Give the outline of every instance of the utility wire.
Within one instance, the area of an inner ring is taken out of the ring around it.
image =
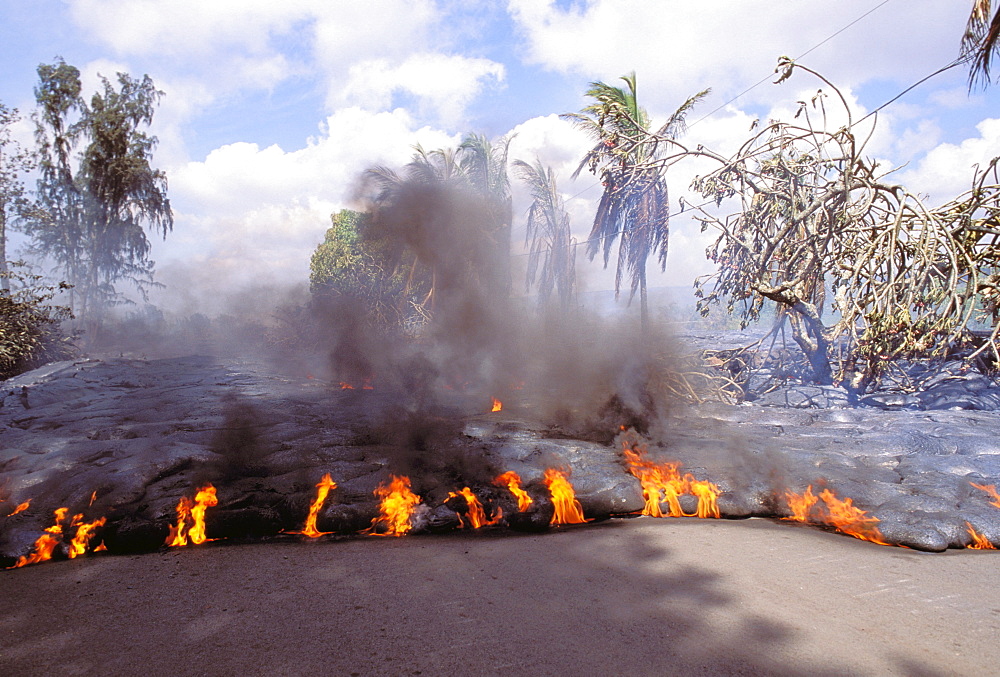
[[[833,39],[845,31],[858,23],[893,0],[882,0],[881,2],[859,16],[801,54],[795,60],[799,60]],[[687,126],[688,129],[710,117],[762,84],[769,81],[773,76],[773,72],[751,86]],[[566,202],[574,200],[584,193],[597,186],[596,181],[565,200]],[[901,96],[920,83],[916,83],[896,97]],[[892,102],[888,102],[878,109],[879,110]]]
[[[855,122],[851,126],[855,126],[884,109],[926,81],[936,76],[968,61],[970,56],[964,55],[957,58],[948,64],[921,78]],[[801,54],[794,60],[798,61],[803,58],[887,4],[893,0],[882,0],[882,1],[852,21]],[[774,73],[771,73],[689,125],[688,129],[710,117],[738,99],[762,84],[770,80]],[[626,231],[618,231],[612,234],[571,243],[565,247],[574,247],[622,235]],[[599,184],[593,183],[565,200],[565,202],[574,200]],[[679,215],[687,209],[683,208],[679,211],[668,215],[668,219]],[[715,201],[708,200],[692,208],[697,209]],[[532,252],[526,252],[512,256],[531,256]],[[548,247],[546,251],[551,251],[553,247]]]
[[[796,57],[795,62],[806,56],[867,17],[893,0],[884,0],[877,5],[873,7],[823,40]],[[757,82],[697,120],[687,126],[689,128],[710,117],[732,103],[759,86],[764,83],[770,81],[774,74],[772,72]]]

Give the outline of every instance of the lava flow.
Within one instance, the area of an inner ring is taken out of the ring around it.
[[[177,516],[177,524],[170,527],[170,532],[165,543],[168,546],[187,546],[189,541],[194,544],[201,544],[210,539],[206,537],[205,516],[207,508],[218,505],[215,486],[208,484],[199,490],[193,500],[185,496],[181,498],[176,508]]]
[[[25,511],[29,508],[32,499],[28,499],[28,500],[22,503],[15,507],[13,511],[7,517],[11,517]]]
[[[531,497],[521,486],[521,478],[516,472],[508,471],[495,478],[494,483],[498,486],[506,486],[511,493],[518,499],[518,510],[522,512],[526,511],[532,505],[533,501]]]
[[[464,517],[461,513],[457,513],[461,528],[468,526],[473,529],[477,529],[483,526],[491,526],[496,524],[501,520],[503,515],[502,510],[498,508],[492,519],[487,519],[485,511],[481,503],[468,486],[464,488],[458,492],[449,492],[448,499],[457,498],[464,498],[468,507]]]
[[[554,510],[553,516],[550,524],[554,526],[583,523],[586,521],[583,514],[582,505],[575,497],[575,492],[573,486],[568,480],[565,473],[557,469],[547,468],[544,474],[544,482],[550,492]]]
[[[500,412],[502,409],[502,402],[496,398],[492,398],[492,404],[491,413]]]
[[[105,524],[107,518],[103,517],[89,523],[81,523],[82,515],[80,514],[74,516],[71,526],[77,526],[76,532],[68,547],[67,554],[70,559],[77,557],[85,553],[90,541],[95,534],[95,530]]]
[[[655,463],[645,458],[646,450],[639,442],[627,438],[623,443],[623,454],[626,460],[629,472],[639,479],[642,486],[645,505],[641,514],[656,517],[679,517],[720,518],[721,514],[717,504],[717,498],[720,492],[716,484],[708,481],[697,480],[692,474],[687,473],[682,476],[679,472],[679,464],[669,462]],[[689,494],[698,498],[698,505],[694,514],[685,513],[680,505],[679,496]],[[661,503],[666,503],[669,511],[664,515]]]
[[[879,520],[872,516],[868,516],[867,512],[854,506],[851,498],[838,499],[832,491],[825,489],[816,498],[812,493],[812,485],[810,484],[802,495],[786,490],[785,496],[792,514],[787,519],[830,526],[845,534],[880,545],[888,545],[877,526]],[[818,505],[821,499],[824,505]]]
[[[287,533],[304,535],[308,537],[313,538],[328,534],[333,532],[320,532],[316,526],[319,512],[328,495],[330,490],[337,488],[337,484],[332,480],[331,476],[328,472],[317,485],[317,496],[311,505],[302,531],[292,531]]]
[[[981,534],[978,533],[970,523],[966,521],[967,531],[972,539],[972,543],[965,547],[969,549],[986,550],[997,550],[990,540]]]
[[[68,508],[60,508],[54,511],[54,524],[50,527],[46,528],[44,533],[36,540],[33,551],[28,555],[20,557],[11,568],[17,568],[49,560],[61,539],[62,529],[61,523],[68,512]]]
[[[991,505],[1000,508],[1000,495],[994,485],[984,485],[971,482],[970,485],[989,494],[992,498]]]
[[[380,506],[380,515],[372,520],[371,527],[361,533],[373,535],[388,536],[403,536],[413,528],[410,519],[416,507],[421,501],[420,497],[412,492],[410,479],[405,476],[392,475],[389,486],[383,484],[375,489],[374,494],[382,499]],[[380,527],[384,527],[384,531],[375,531]]]
[[[62,524],[65,520],[68,513],[68,508],[60,508],[54,511],[54,522],[36,541],[32,552],[28,555],[20,557],[11,568],[15,568],[50,560],[56,548],[63,539],[64,533]],[[71,559],[84,554],[90,541],[94,535],[96,529],[104,525],[106,519],[103,517],[90,523],[82,523],[83,514],[75,514],[69,524],[69,528],[76,528],[76,532],[67,549],[67,556]]]

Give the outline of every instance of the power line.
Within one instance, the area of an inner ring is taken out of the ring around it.
[[[884,109],[926,81],[969,60],[969,56],[965,55],[957,58],[948,64],[923,77],[904,89],[851,125],[852,127],[860,123]],[[882,1],[795,58],[795,62],[801,59],[863,20],[893,0],[882,0]],[[770,80],[774,73],[771,73],[689,125],[688,129],[717,113],[724,108],[762,84]],[[626,231],[619,231],[612,234],[571,243],[565,247],[574,247],[616,237],[622,234]],[[597,186],[596,181],[563,201],[567,202],[577,199],[584,193]],[[668,215],[668,219],[685,212],[685,207],[679,211]],[[709,204],[714,200],[708,200],[694,207],[694,210]],[[530,256],[532,252],[525,252],[513,256]],[[546,251],[552,251],[552,247],[547,247]]]
[[[801,59],[836,37],[861,21],[893,0],[882,0],[882,1],[833,33],[798,56],[796,60]],[[689,125],[687,125],[688,129],[709,118],[757,87],[770,80],[774,73],[772,72],[757,82]],[[576,199],[584,193],[597,186],[596,181],[565,200],[568,201]],[[910,89],[907,89],[898,96],[905,94]],[[918,83],[909,88],[916,87]],[[883,107],[892,102],[887,102]]]
[[[798,56],[794,61],[798,61],[867,17],[893,0],[883,0],[879,4],[873,7],[820,42],[816,44]],[[687,127],[692,127],[713,115],[762,84],[769,81],[774,74],[772,72],[757,82],[697,120]]]

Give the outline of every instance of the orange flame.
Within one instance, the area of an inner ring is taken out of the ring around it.
[[[79,514],[74,517],[73,523],[78,525],[76,533],[69,545],[68,551],[68,555],[71,559],[81,555],[85,554],[88,544],[95,534],[95,530],[105,524],[106,518],[102,517],[90,523],[79,523],[83,516]]]
[[[372,384],[372,377],[365,377],[362,382],[361,390],[374,390],[374,386]],[[355,389],[354,385],[348,382],[339,382],[339,385],[342,390],[348,390]]]
[[[54,523],[36,540],[33,551],[29,555],[20,557],[11,568],[15,568],[50,560],[56,548],[63,540],[64,532],[62,524],[66,519],[69,509],[64,507],[54,511]],[[83,514],[75,514],[67,527],[76,529],[75,535],[68,546],[67,555],[71,559],[84,554],[90,541],[95,534],[95,530],[105,524],[106,518],[102,517],[90,523],[82,523]]]
[[[496,398],[492,398],[492,406],[491,413],[500,412],[502,409],[502,402]]]
[[[533,500],[529,494],[521,488],[521,477],[515,472],[509,471],[500,475],[494,480],[494,484],[501,486],[506,486],[515,496],[518,500],[518,509],[521,513],[525,511],[532,505]]]
[[[61,524],[68,512],[68,508],[60,508],[54,511],[54,524],[50,527],[46,528],[44,533],[36,540],[33,551],[28,555],[20,557],[11,568],[15,568],[50,560],[55,549],[61,540],[62,530]]]
[[[214,485],[208,484],[199,490],[193,500],[185,496],[181,498],[176,508],[177,516],[177,525],[170,527],[170,532],[166,541],[166,546],[187,546],[189,538],[192,544],[200,544],[207,541],[205,521],[205,514],[208,507],[216,506],[218,502]]]
[[[645,505],[641,514],[656,517],[679,517],[720,518],[721,514],[717,504],[717,499],[720,492],[717,485],[709,481],[698,480],[690,473],[680,475],[677,463],[665,462],[657,464],[645,458],[646,450],[639,442],[626,439],[623,443],[623,453],[627,463],[629,472],[639,479],[642,486]],[[679,501],[679,496],[689,494],[698,498],[698,505],[694,514],[684,513]],[[668,505],[668,513],[664,514],[661,507],[662,502]]]
[[[413,493],[410,488],[411,484],[409,477],[392,475],[389,486],[383,484],[375,489],[374,494],[382,499],[379,516],[372,520],[371,527],[362,533],[374,535],[395,536],[403,536],[413,528],[410,519],[415,508],[421,501],[420,497]],[[374,531],[380,526],[386,527],[384,532]]]
[[[549,489],[554,507],[554,512],[550,525],[557,526],[567,524],[576,524],[585,522],[581,504],[575,497],[575,492],[565,473],[557,469],[547,468],[544,474],[544,482]]]
[[[991,495],[993,499],[990,503],[994,506],[1000,508],[1000,495],[997,491],[995,485],[981,485],[973,482],[969,482],[972,486],[985,492]]]
[[[449,492],[448,499],[462,497],[464,498],[468,507],[466,517],[468,520],[468,525],[473,529],[477,529],[483,526],[491,526],[497,524],[502,518],[502,510],[498,508],[492,519],[488,520],[484,509],[481,503],[468,486],[457,492]],[[461,527],[465,528],[467,524],[461,513],[457,513]]]
[[[812,493],[812,487],[810,484],[804,493],[799,495],[787,490],[785,491],[786,500],[791,511],[792,515],[783,519],[793,520],[803,522],[808,522],[809,513],[813,506],[818,502],[819,498]]]
[[[31,499],[29,499],[22,503],[15,507],[15,509],[7,516],[13,516],[18,514],[27,510],[31,503]]]
[[[880,545],[891,545],[884,541],[882,534],[876,525],[880,520],[872,516],[868,516],[867,512],[854,506],[851,498],[839,499],[830,489],[824,489],[819,495],[818,500],[812,494],[812,488],[810,484],[806,491],[800,495],[786,490],[786,498],[793,513],[791,518],[800,521],[828,525],[845,534]],[[823,505],[817,505],[819,500],[823,501]]]
[[[316,525],[319,512],[328,495],[330,490],[337,488],[337,484],[332,480],[331,476],[328,472],[317,485],[317,496],[311,505],[302,531],[293,531],[288,533],[304,535],[313,538],[333,532],[322,532],[318,530]]]
[[[969,534],[973,541],[972,543],[965,547],[969,549],[988,550],[996,550],[996,548],[989,539],[975,531],[973,527],[969,522],[965,522]]]

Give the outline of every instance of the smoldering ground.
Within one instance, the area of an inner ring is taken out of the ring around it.
[[[710,402],[689,410],[675,397],[686,350],[664,329],[580,312],[548,312],[509,293],[514,282],[506,249],[480,225],[487,207],[468,192],[413,186],[376,210],[362,237],[378,239],[405,264],[425,270],[424,319],[420,324],[385,323],[363,294],[314,295],[277,289],[244,292],[220,317],[191,316],[176,337],[158,320],[139,324],[158,341],[140,341],[145,359],[113,358],[52,367],[2,391],[2,470],[7,504],[34,498],[30,511],[0,519],[0,550],[10,559],[24,555],[61,505],[90,518],[109,516],[102,535],[111,551],[148,550],[162,545],[179,499],[206,481],[220,489],[209,536],[267,536],[300,528],[320,474],[330,473],[338,484],[317,522],[321,530],[352,534],[369,525],[378,507],[372,492],[392,474],[407,474],[427,505],[456,507],[447,494],[465,485],[515,515],[510,496],[492,482],[501,471],[517,470],[537,497],[544,468],[568,468],[588,516],[606,516],[640,510],[644,502],[637,481],[622,466],[619,432],[634,429],[657,461],[674,461],[699,478],[718,482],[722,517],[786,516],[785,492],[830,486],[882,520],[888,541],[931,550],[968,545],[967,522],[995,542],[1000,542],[1000,521],[984,493],[969,484],[993,485],[999,476],[995,417],[985,412],[964,428],[962,415],[949,412],[877,412],[733,406]],[[157,349],[176,354],[214,352],[225,359],[156,356]],[[455,526],[442,508],[427,523]],[[504,404],[501,413],[490,414],[494,398]]]
[[[610,442],[623,425],[647,433],[674,405],[667,384],[672,367],[673,341],[664,329],[655,326],[643,334],[636,323],[604,318],[578,310],[561,311],[511,293],[522,286],[519,258],[510,256],[509,231],[490,231],[488,199],[469,190],[446,185],[406,183],[388,200],[374,201],[362,186],[357,200],[371,215],[358,235],[366,242],[378,242],[383,268],[398,267],[408,276],[423,275],[427,289],[419,324],[385,321],[384,311],[364,289],[311,294],[302,286],[251,288],[230,294],[223,311],[211,318],[197,312],[174,320],[149,309],[105,329],[104,355],[125,354],[150,358],[202,353],[243,360],[247,368],[308,377],[355,400],[354,439],[378,446],[390,472],[412,476],[416,489],[427,492],[463,484],[488,485],[501,471],[462,430],[467,417],[489,412],[494,399],[502,403],[507,415],[529,420],[552,436]],[[212,442],[223,452],[200,472],[203,479],[228,480],[262,475],[265,444],[250,423],[259,416],[246,401],[231,396],[218,405],[239,444]],[[189,287],[183,293],[193,300],[199,291]]]

